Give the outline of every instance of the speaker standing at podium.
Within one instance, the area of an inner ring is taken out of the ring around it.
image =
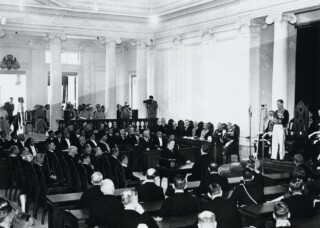
[[[289,119],[289,113],[288,111],[284,109],[283,104],[284,103],[281,99],[277,101],[278,110],[274,113],[274,117],[271,119],[274,124],[273,128],[272,139],[272,152],[271,159],[277,159],[278,153],[279,150],[279,156],[280,160],[283,160],[285,155],[285,130],[287,126]]]

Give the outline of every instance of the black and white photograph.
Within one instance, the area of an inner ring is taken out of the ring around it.
[[[0,228],[285,228],[320,228],[320,0],[0,0]]]

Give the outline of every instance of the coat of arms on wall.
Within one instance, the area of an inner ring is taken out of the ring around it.
[[[10,70],[12,69],[16,70],[20,68],[20,65],[16,59],[13,55],[9,54],[10,55],[5,56],[2,60],[0,64],[0,68],[2,69],[6,69]]]

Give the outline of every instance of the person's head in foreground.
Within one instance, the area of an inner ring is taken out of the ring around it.
[[[289,221],[288,220],[290,217],[290,213],[287,205],[283,202],[276,202],[274,206],[273,217],[276,221],[276,227],[290,226],[291,225]]]
[[[294,156],[294,161],[295,165],[303,164],[304,163],[304,159],[302,155],[301,154],[297,154],[295,155]]]
[[[208,169],[211,174],[218,173],[219,165],[217,163],[213,162],[211,162],[208,168]]]
[[[186,187],[186,182],[187,184],[185,177],[183,175],[179,174],[175,176],[174,179],[174,184],[175,192],[183,192]]]
[[[103,175],[99,172],[94,172],[91,176],[91,183],[96,186],[100,186],[103,179]]]
[[[4,223],[7,218],[12,211],[13,209],[8,201],[3,198],[0,198],[0,223]]]
[[[134,190],[125,190],[121,195],[122,202],[126,210],[133,210],[139,212],[141,209],[141,207],[139,203],[138,202],[138,193]]]
[[[12,223],[12,228],[29,228],[35,225],[33,218],[28,214],[23,212],[15,216]]]
[[[153,168],[151,168],[147,170],[146,175],[146,180],[149,181],[153,181],[154,183],[156,176],[157,178],[157,171]]]
[[[105,195],[114,195],[115,188],[114,186],[114,182],[113,184],[112,180],[108,179],[106,179],[102,181],[100,187],[101,192]]]
[[[298,194],[302,194],[303,188],[303,180],[302,180],[298,178],[292,178],[290,181],[289,188],[290,192],[294,195]]]
[[[216,217],[215,219],[215,214],[209,211],[202,211],[198,216],[198,227],[201,228],[216,228],[217,226]]]
[[[222,189],[220,185],[216,183],[213,183],[209,185],[208,188],[208,196],[212,199],[216,198],[217,197],[221,197],[223,193]]]

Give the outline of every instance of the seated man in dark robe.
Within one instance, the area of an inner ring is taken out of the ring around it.
[[[184,177],[182,175],[178,174],[174,179],[174,183],[175,193],[164,200],[162,205],[161,208],[159,216],[162,217],[174,216],[187,215],[195,213],[197,213],[199,208],[199,200],[195,197],[189,194],[184,192],[184,190],[186,187],[186,181]]]
[[[289,220],[289,219],[291,216],[288,206],[283,202],[276,202],[274,206],[273,215],[274,221],[267,220],[258,228],[275,228],[279,227],[284,228],[294,228],[294,227]]]
[[[120,200],[114,194],[114,190],[115,190],[113,182],[108,179],[104,179],[101,183],[100,189],[103,195],[94,201],[90,204],[89,215],[89,228],[92,228],[97,226],[101,226],[114,227],[116,221],[119,216],[123,215],[124,209],[123,205]]]
[[[158,226],[154,219],[144,213],[144,209],[142,207],[138,202],[138,195],[136,191],[134,190],[125,190],[121,195],[122,202],[124,206],[124,210],[123,214],[116,219],[116,223],[114,227],[115,228],[137,228],[140,224],[144,224],[149,228],[157,228]]]
[[[126,180],[136,181],[140,181],[140,179],[138,177],[134,176],[131,170],[128,166],[129,162],[128,157],[125,155],[121,155],[119,158],[120,164],[121,164],[124,171],[125,179]]]
[[[166,149],[165,147],[160,156],[162,159],[166,159],[170,160],[171,159],[176,160],[176,162],[180,165],[187,164],[185,163],[190,163],[190,161],[186,161],[186,159],[180,154],[178,150],[175,149],[175,141],[171,139],[170,138],[167,142]]]
[[[142,185],[136,187],[137,193],[138,191],[139,201],[142,202],[149,202],[163,200],[164,198],[164,192],[162,187],[156,185],[155,183],[155,179],[157,175],[157,173],[155,169],[151,168],[147,170],[146,175],[146,179]]]
[[[90,208],[90,204],[96,200],[103,196],[103,195],[100,189],[101,181],[102,183],[103,178],[102,174],[100,172],[96,172],[92,174],[91,178],[91,182],[93,186],[85,191],[84,191],[82,195],[78,206],[80,207],[78,208]]]
[[[236,202],[238,206],[242,206],[256,204],[263,203],[264,201],[264,190],[262,186],[251,180],[255,179],[254,178],[253,173],[245,170],[243,174],[243,183],[235,187],[234,191],[231,197],[231,199],[235,201]]]
[[[205,203],[202,204],[201,207],[200,211],[210,211],[214,213],[216,217],[217,224],[217,228],[242,228],[242,223],[241,216],[238,210],[237,206],[235,202],[229,199],[225,199],[222,197],[223,193],[222,189],[220,185],[216,183],[213,183],[208,186],[208,193],[207,193],[209,201]],[[225,215],[228,214],[228,216]]]

